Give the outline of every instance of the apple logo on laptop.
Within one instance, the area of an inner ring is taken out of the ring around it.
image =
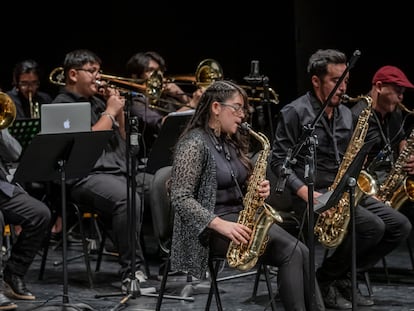
[[[63,125],[65,129],[69,129],[70,127],[70,121],[71,120],[67,119],[63,122]]]

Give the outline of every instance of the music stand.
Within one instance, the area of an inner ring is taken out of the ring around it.
[[[62,222],[62,237],[63,283],[63,293],[62,310],[94,310],[86,304],[73,305],[69,304],[68,289],[67,258],[66,206],[66,180],[83,177],[89,173],[102,153],[103,149],[112,134],[112,131],[94,131],[92,132],[81,132],[57,134],[42,134],[35,136],[22,155],[19,165],[15,173],[14,178],[14,182],[43,181],[49,181],[60,180],[61,188]]]
[[[156,171],[162,167],[168,166],[172,164],[172,150],[180,135],[193,114],[194,114],[194,110],[189,110],[182,112],[173,112],[168,115],[164,122],[162,126],[159,134],[153,145],[149,154],[146,168],[146,172],[154,175]]]
[[[10,133],[14,138],[18,140],[21,145],[23,150],[27,147],[35,135],[36,136],[40,131],[40,119],[36,118],[30,119],[32,118],[25,118],[21,119],[14,120],[12,124],[10,125],[8,129]]]
[[[344,192],[348,190],[350,197],[349,203],[350,207],[351,227],[350,233],[351,231],[351,272],[352,294],[352,310],[356,310],[356,289],[357,285],[356,276],[356,253],[355,230],[355,219],[354,221],[355,213],[354,188],[367,154],[375,143],[375,140],[370,140],[363,145],[342,177],[336,188],[332,191],[330,191],[322,195],[317,198],[318,203],[314,205],[314,211],[319,214],[335,206],[340,200]]]

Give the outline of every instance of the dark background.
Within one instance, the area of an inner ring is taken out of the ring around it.
[[[83,2],[77,1],[57,2],[53,5],[39,7],[37,3],[10,2],[11,10],[2,12],[2,38],[0,64],[0,87],[4,90],[11,88],[12,72],[15,63],[26,58],[33,58],[43,66],[45,74],[42,80],[41,88],[54,94],[58,87],[50,83],[47,77],[54,67],[61,66],[66,52],[80,48],[90,48],[103,59],[103,73],[126,77],[125,65],[130,56],[139,51],[156,50],[165,58],[167,65],[166,75],[194,74],[198,64],[205,58],[213,58],[221,64],[225,78],[232,79],[244,84],[243,78],[250,73],[250,60],[260,60],[260,74],[269,77],[270,85],[279,96],[280,107],[302,93],[307,87],[306,66],[308,57],[318,48],[338,48],[351,57],[355,50],[361,50],[361,56],[352,70],[348,94],[356,97],[369,89],[372,75],[381,66],[389,64],[398,66],[414,81],[412,30],[412,14],[405,1],[391,1],[383,4],[351,0],[347,1],[301,0],[272,2],[263,0],[231,3],[222,1],[196,2],[143,2],[122,0],[115,2]],[[410,107],[413,95],[407,92],[405,104]]]

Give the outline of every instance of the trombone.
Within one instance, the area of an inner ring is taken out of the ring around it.
[[[101,73],[100,76],[100,80],[96,80],[98,85],[108,87],[112,87],[118,89],[122,91],[127,91],[133,89],[145,94],[154,102],[158,100],[162,93],[163,89],[163,74],[159,71],[154,71],[148,79],[138,79],[128,78]],[[55,67],[49,75],[49,81],[54,84],[64,86],[65,84],[64,67]],[[107,84],[103,84],[104,81]]]
[[[248,85],[239,85],[244,89],[245,89],[248,94],[248,98],[250,102],[262,102],[267,101],[274,104],[279,104],[279,95],[270,87],[256,86],[256,87]]]
[[[204,88],[209,86],[213,82],[217,80],[223,80],[223,70],[220,64],[214,59],[209,58],[201,61],[196,68],[195,75],[175,75],[167,77],[164,81],[166,83],[181,83],[178,81],[182,81],[200,87]]]

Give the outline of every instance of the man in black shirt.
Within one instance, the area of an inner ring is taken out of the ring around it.
[[[287,180],[285,190],[292,194],[292,207],[299,215],[304,215],[307,209],[308,197],[308,185],[306,177],[308,173],[310,151],[307,145],[302,147],[296,158],[296,163],[290,165],[291,172],[285,176],[282,169],[289,153],[299,142],[305,128],[313,123],[333,89],[339,84],[327,105],[323,114],[313,130],[312,136],[316,138],[317,146],[314,157],[315,163],[314,172],[314,190],[312,200],[317,201],[317,197],[325,192],[337,182],[337,176],[343,174],[339,169],[345,169],[342,161],[353,156],[345,153],[349,144],[356,144],[351,140],[354,130],[352,114],[349,108],[342,104],[341,100],[347,89],[349,73],[346,74],[343,80],[339,81],[347,68],[347,60],[345,54],[336,50],[329,49],[316,51],[309,59],[308,69],[313,89],[281,109],[277,125],[270,164],[273,172],[280,178]],[[385,255],[395,248],[403,240],[407,237],[411,229],[411,224],[402,214],[391,211],[386,205],[372,197],[368,197],[363,199],[355,209],[357,269],[365,269],[371,267]],[[324,259],[316,274],[327,308],[342,309],[347,309],[351,308],[352,291],[351,266],[352,239],[350,234],[346,234],[335,248],[334,252]],[[372,300],[363,296],[358,291],[356,304],[365,306],[374,304]],[[335,206],[318,217],[327,217],[338,208]],[[340,217],[346,217],[343,213],[339,211]]]

